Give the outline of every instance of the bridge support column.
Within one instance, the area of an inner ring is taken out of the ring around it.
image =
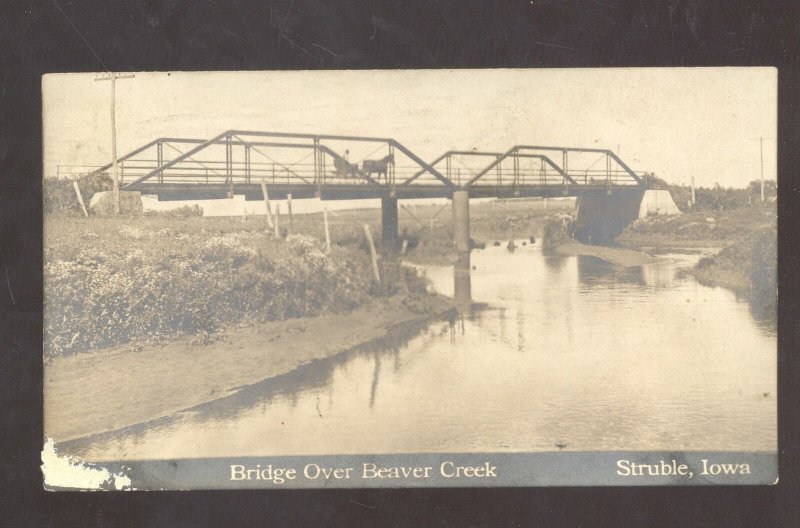
[[[454,242],[458,253],[469,253],[470,249],[469,203],[469,195],[467,191],[455,191],[453,195],[452,205],[453,209],[453,228]]]
[[[470,254],[471,246],[470,242],[469,207],[469,193],[465,191],[456,191],[453,195],[453,225],[454,241],[457,255],[457,259],[454,266],[454,298],[458,304],[469,304],[471,299]]]
[[[390,196],[384,196],[381,203],[382,221],[382,243],[383,251],[388,254],[392,254],[396,252],[398,247],[399,234],[398,227],[398,201],[396,197]]]

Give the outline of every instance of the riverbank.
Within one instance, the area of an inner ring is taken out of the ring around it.
[[[617,244],[630,249],[639,249],[646,248],[654,251],[667,250],[674,248],[694,248],[698,247],[717,248],[724,248],[745,238],[754,232],[764,228],[775,228],[777,221],[776,209],[774,204],[763,205],[726,211],[701,211],[677,215],[648,217],[635,221],[616,239]]]
[[[323,315],[283,321],[274,321],[243,327],[229,327],[215,334],[209,342],[197,337],[187,336],[143,347],[118,346],[87,353],[55,357],[46,366],[44,378],[45,400],[44,411],[45,435],[60,442],[130,426],[173,414],[181,410],[230,395],[242,387],[289,372],[306,363],[333,356],[364,343],[383,337],[396,326],[443,316],[452,307],[449,299],[435,295],[425,297],[428,312],[422,315],[417,307],[409,308],[401,295],[372,301],[346,314]]]
[[[706,211],[673,216],[645,218],[632,224],[617,240],[623,247],[644,250],[657,253],[682,248],[702,247],[715,248],[719,251],[713,256],[702,259],[690,272],[701,283],[712,286],[723,286],[746,296],[761,313],[774,312],[777,302],[777,212],[774,202],[724,212]]]

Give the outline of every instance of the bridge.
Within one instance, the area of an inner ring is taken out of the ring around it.
[[[247,200],[263,200],[262,182],[266,183],[270,199],[313,198],[328,200],[381,198],[382,202],[383,241],[386,248],[398,237],[397,199],[448,198],[453,200],[454,217],[464,218],[468,240],[468,205],[470,197],[579,197],[576,232],[581,239],[595,241],[613,238],[638,215],[639,204],[647,185],[645,175],[636,173],[613,150],[552,146],[516,145],[504,152],[448,151],[428,163],[394,138],[236,130],[228,130],[210,139],[167,137],[158,138],[120,157],[117,161],[122,190],[158,195],[160,200],[208,199],[243,194]],[[92,171],[96,173],[109,173],[113,162]]]

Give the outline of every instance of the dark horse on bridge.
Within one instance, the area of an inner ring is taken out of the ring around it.
[[[379,182],[381,174],[388,183],[388,165],[394,165],[394,154],[389,154],[383,158],[376,160],[364,160],[362,164],[361,175],[365,177],[369,177],[373,174],[377,174]]]

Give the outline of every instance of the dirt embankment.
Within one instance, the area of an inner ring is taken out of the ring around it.
[[[394,326],[433,317],[450,309],[450,300],[430,294],[425,300],[427,313],[420,313],[420,306],[409,307],[403,298],[398,296],[372,301],[349,313],[270,322],[244,327],[231,327],[213,336],[211,343],[196,337],[181,337],[160,345],[144,347],[120,346],[89,353],[55,357],[46,365],[44,378],[45,398],[45,435],[59,442],[117,429],[173,414],[178,411],[229,395],[239,388],[292,371],[302,364],[341,353],[356,346],[384,336]]]
[[[745,238],[751,233],[764,228],[775,227],[777,218],[774,203],[763,206],[743,208],[727,211],[702,211],[678,215],[649,217],[638,220],[629,226],[616,240],[620,245],[634,249],[646,247],[656,250],[678,248],[701,247],[725,247]]]
[[[702,259],[693,270],[695,277],[702,283],[725,286],[740,292],[748,294],[749,298],[761,308],[767,309],[776,304],[777,300],[777,233],[775,227],[764,227],[749,234],[740,240],[723,249],[716,255]]]
[[[635,222],[617,240],[625,247],[664,251],[676,248],[699,247],[716,247],[721,248],[717,255],[700,260],[691,272],[702,283],[727,287],[747,295],[763,311],[774,310],[777,300],[777,212],[773,203],[722,212],[706,211],[673,216],[648,218]]]

